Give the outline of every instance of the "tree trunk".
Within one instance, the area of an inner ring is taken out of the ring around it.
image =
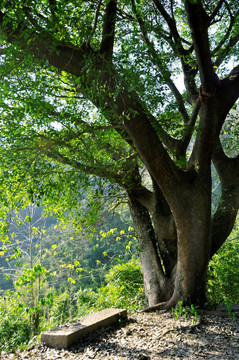
[[[150,217],[147,209],[136,200],[129,197],[129,203],[131,215],[134,223],[135,229],[138,235],[139,247],[139,254],[144,281],[146,299],[149,306],[152,306],[160,302],[164,302],[170,299],[173,292],[173,277],[169,278],[166,277],[163,270],[157,248],[154,229],[153,229]]]
[[[178,242],[177,274],[173,298],[179,298],[190,303],[196,303],[202,305],[205,301],[206,297],[205,293],[207,268],[209,260],[211,247],[211,193],[209,188],[204,185],[203,179],[198,179],[190,190],[190,196],[181,196],[180,203],[175,210],[175,220],[177,228]],[[185,188],[185,194],[189,193]]]
[[[168,257],[175,265],[170,274],[165,274],[165,267],[159,266],[157,260],[161,251],[161,245],[162,237],[159,241],[159,247],[155,246],[155,235],[148,236],[154,231],[146,229],[146,217],[145,212],[140,211],[139,204],[131,202],[131,213],[137,232],[141,234],[142,252],[141,257],[142,269],[144,273],[145,285],[147,292],[151,292],[149,300],[149,309],[165,308],[169,309],[174,306],[181,300],[186,304],[196,304],[200,306],[204,305],[206,301],[206,277],[211,248],[211,197],[210,186],[205,186],[205,180],[198,176],[192,184],[182,186],[172,206],[173,215],[175,222],[177,233],[177,258],[175,262],[175,251],[169,252]],[[161,218],[159,217],[160,224],[162,225],[161,233],[166,233],[171,227],[170,221],[163,223]],[[150,281],[153,282],[154,286],[149,286]],[[206,183],[210,185],[210,178]],[[164,259],[161,256],[161,265]],[[157,223],[155,228],[160,227]],[[152,220],[148,218],[147,223]],[[153,294],[154,291],[158,293]]]

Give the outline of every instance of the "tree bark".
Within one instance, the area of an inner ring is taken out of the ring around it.
[[[131,214],[138,237],[139,254],[144,281],[145,291],[147,302],[150,307],[160,302],[168,301],[171,296],[173,291],[173,275],[170,279],[166,277],[162,268],[161,261],[158,254],[156,242],[155,234],[148,211],[147,209],[131,196],[129,196],[129,205]]]

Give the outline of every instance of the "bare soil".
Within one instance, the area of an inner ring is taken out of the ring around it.
[[[239,319],[234,320],[230,317],[215,315],[200,315],[196,321],[194,317],[181,318],[177,319],[170,313],[155,312],[153,313],[139,313],[129,314],[128,319],[125,323],[110,327],[104,328],[84,337],[80,342],[76,344],[68,350],[56,349],[49,348],[43,345],[39,345],[29,350],[19,351],[12,353],[1,353],[0,360],[20,359],[55,360],[73,360],[77,359],[86,360],[93,359],[116,360],[153,360],[166,359],[170,360],[185,359],[197,360],[201,359],[230,360],[234,360],[239,359]]]

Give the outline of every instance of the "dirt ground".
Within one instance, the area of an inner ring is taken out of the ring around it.
[[[208,315],[199,315],[195,322],[195,317],[182,318],[176,319],[174,315],[167,313],[153,312],[155,313],[136,313],[128,315],[128,320],[123,324],[102,329],[84,337],[80,342],[76,344],[68,350],[56,349],[49,348],[43,345],[37,346],[29,350],[19,351],[12,353],[1,353],[0,360],[20,359],[55,360],[73,360],[77,359],[86,360],[93,359],[116,360],[152,360],[167,359],[174,360],[181,359],[234,360],[239,359],[239,319],[233,320],[233,318],[228,316]]]

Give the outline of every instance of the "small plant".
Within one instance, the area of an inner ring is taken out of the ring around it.
[[[193,325],[196,321],[197,323],[198,315],[198,314],[193,304],[192,303],[190,309],[186,307],[183,306],[183,301],[179,301],[176,307],[171,309],[172,314],[174,314],[176,320],[177,319],[180,317],[188,318],[189,314],[190,311],[193,316],[192,321]]]
[[[198,314],[193,304],[191,304],[191,312],[194,316],[194,318],[192,318],[192,322],[193,324],[197,322],[198,316]]]
[[[236,319],[235,312],[232,311],[232,308],[229,300],[227,298],[226,300],[226,305],[229,316],[233,316],[232,317],[235,322]]]
[[[187,318],[188,314],[188,313],[187,309],[183,306],[183,301],[179,301],[176,307],[174,308],[172,308],[172,314],[174,314],[176,319],[179,319],[177,318],[182,317]]]

